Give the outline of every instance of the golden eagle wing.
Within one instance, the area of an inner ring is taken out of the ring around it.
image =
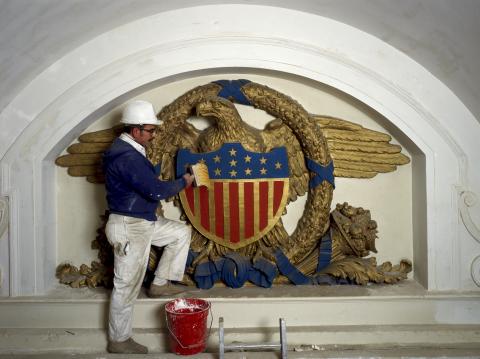
[[[390,135],[365,128],[360,125],[341,119],[327,116],[315,115],[310,115],[312,119],[318,122],[327,141],[331,156],[334,161],[334,175],[338,177],[361,178],[371,178],[375,176],[379,173],[385,173],[395,171],[398,165],[406,164],[410,162],[410,158],[400,152],[403,150],[401,146],[389,143],[392,139]]]
[[[67,173],[72,176],[77,177],[86,177],[87,181],[93,183],[104,183],[104,176],[101,165],[102,157],[103,152],[110,147],[113,141],[121,132],[123,126],[115,126],[115,127],[103,130],[82,134],[78,139],[79,142],[71,145],[67,148],[68,154],[58,157],[55,161],[56,165],[63,167],[67,167]]]
[[[80,142],[70,145],[67,149],[68,154],[58,157],[55,161],[56,165],[63,167],[67,167],[68,174],[75,177],[86,177],[87,181],[93,183],[104,183],[104,176],[101,164],[103,152],[111,146],[114,139],[120,135],[123,127],[120,125],[112,128],[83,134],[77,139]],[[190,123],[186,122],[176,127],[175,131],[168,132],[164,126],[159,126],[155,137],[151,144],[147,149],[147,156],[155,165],[161,163],[161,179],[168,180],[175,178],[175,170],[174,166],[176,153],[179,148],[195,148],[196,140],[198,136],[198,131]]]
[[[150,161],[155,165],[160,164],[161,168],[160,178],[163,180],[172,180],[176,178],[175,167],[175,160],[178,150],[182,148],[187,148],[196,152],[197,140],[199,135],[199,131],[193,125],[186,121],[182,122],[184,123],[176,124],[173,129],[164,122],[164,124],[158,128],[156,135],[147,150],[147,155]]]
[[[290,171],[289,194],[288,203],[296,200],[298,196],[304,195],[308,191],[309,176],[303,152],[300,143],[290,128],[279,119],[275,119],[267,124],[261,134],[266,146],[266,151],[269,151],[276,147],[285,146],[287,150]]]
[[[409,163],[410,159],[405,155],[401,153],[402,147],[398,145],[389,143],[392,139],[390,135],[369,129],[349,121],[333,117],[311,114],[312,121],[317,121],[327,142],[331,157],[334,161],[334,177],[365,178],[371,178],[380,173],[385,173],[395,171],[397,166]],[[289,201],[295,201],[297,197],[303,195],[308,189],[309,175],[300,143],[292,131],[280,119],[276,119],[267,124],[262,134],[267,151],[279,146],[286,146],[289,158],[290,174],[290,182]]]

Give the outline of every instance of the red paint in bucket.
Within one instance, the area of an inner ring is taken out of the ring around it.
[[[191,355],[203,352],[206,347],[206,343],[207,319],[210,307],[210,302],[196,298],[179,298],[169,302],[165,306],[167,324],[170,334],[170,346],[171,352],[181,355]]]

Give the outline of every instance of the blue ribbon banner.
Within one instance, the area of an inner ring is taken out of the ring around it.
[[[237,253],[233,252],[215,261],[207,261],[197,265],[193,276],[196,283],[199,288],[206,289],[212,288],[216,281],[221,280],[228,286],[232,288],[241,288],[247,280],[258,286],[268,288],[272,286],[274,278],[277,276],[278,272],[276,265],[268,260],[261,258],[256,261],[252,264],[249,258]],[[187,267],[189,267],[198,254],[190,250],[187,262]]]
[[[222,88],[220,92],[219,92],[217,96],[221,97],[236,103],[252,106],[252,104],[245,96],[241,91],[241,87],[251,82],[251,81],[244,79],[240,79],[238,80],[224,80],[214,81],[213,83],[220,85]]]
[[[309,185],[310,188],[314,188],[319,185],[325,180],[329,182],[335,189],[334,178],[334,165],[332,159],[328,165],[324,166],[312,160],[307,158],[307,168],[315,174],[311,179]]]
[[[272,286],[274,278],[280,273],[285,276],[295,285],[317,285],[348,284],[349,280],[338,279],[326,274],[318,273],[329,265],[331,259],[332,247],[331,235],[329,231],[322,239],[319,248],[319,259],[317,268],[317,274],[310,276],[306,276],[294,266],[284,254],[281,249],[277,249],[274,254],[276,260],[275,264],[263,258],[258,259],[252,264],[250,258],[235,252],[232,252],[215,261],[206,261],[197,265],[193,276],[196,283],[199,288],[206,289],[212,288],[217,281],[221,280],[228,286],[232,288],[239,288],[249,281],[260,287],[268,288]],[[187,262],[187,267],[189,267],[198,254],[190,250]]]

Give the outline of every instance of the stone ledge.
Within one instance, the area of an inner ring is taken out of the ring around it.
[[[283,316],[289,328],[300,327],[374,325],[480,325],[480,292],[429,292],[413,281],[407,281],[394,285],[348,286],[278,286],[267,289],[255,287],[245,287],[237,289],[218,287],[208,290],[189,289],[184,296],[204,298],[212,303],[213,328],[218,327],[218,318],[224,316],[226,327],[245,328],[267,327],[278,328],[278,319]],[[110,291],[103,288],[90,289],[86,288],[74,289],[62,286],[45,296],[0,298],[0,328],[80,328],[105,329],[107,321]],[[135,306],[134,327],[150,329],[164,328],[165,316],[163,307],[172,298],[150,299],[142,291]]]

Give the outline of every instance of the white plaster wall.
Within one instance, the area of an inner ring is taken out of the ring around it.
[[[447,85],[471,110],[479,122],[480,118],[480,73],[477,68],[480,55],[478,18],[480,14],[480,3],[476,0],[439,0],[432,1],[420,0],[399,1],[395,0],[242,0],[126,0],[104,1],[99,5],[97,0],[68,1],[56,0],[28,1],[2,1],[2,10],[0,14],[0,42],[2,46],[0,53],[0,109],[9,103],[19,91],[55,61],[85,42],[126,23],[161,12],[195,6],[231,3],[249,5],[261,5],[285,8],[322,16],[347,24],[372,35],[406,54]],[[263,19],[269,21],[268,13]],[[207,18],[208,14],[201,14]]]
[[[370,209],[379,226],[379,235],[377,260],[397,263],[404,258],[413,260],[412,213],[412,180],[411,165],[400,166],[394,173],[380,174],[372,179],[353,179],[337,178],[332,205],[346,201],[353,205]],[[204,76],[199,76],[167,84],[140,94],[135,97],[152,101],[158,110],[169,102],[192,88],[219,79],[231,79],[246,78],[255,82],[267,85],[292,97],[303,105],[308,112],[339,117],[360,124],[365,127],[387,133],[388,122],[380,115],[363,104],[340,92],[329,87],[299,77],[276,75],[263,75],[248,73],[226,73]],[[57,249],[57,264],[66,261],[78,266],[96,259],[97,251],[90,250],[90,244],[96,235],[96,229],[100,224],[99,215],[103,214],[106,206],[103,185],[90,184],[83,178],[75,178],[68,176],[65,168],[57,168]],[[237,105],[244,121],[257,128],[261,128],[273,118],[263,111],[247,106]],[[303,212],[306,195],[290,205],[283,220],[288,232],[292,233]],[[123,104],[114,109],[100,118],[83,132],[89,132],[110,127],[118,122]],[[179,212],[169,204],[165,204],[166,215],[177,220]],[[410,143],[405,142],[403,151],[408,157]],[[200,128],[206,125],[197,121],[193,124]],[[391,143],[399,143],[394,139]]]
[[[9,134],[8,141],[0,143],[2,195],[9,197],[10,208],[9,247],[10,295],[41,293],[52,285],[57,247],[54,168],[53,159],[75,138],[102,115],[152,82],[168,83],[182,74],[206,69],[239,68],[269,69],[301,76],[332,86],[363,102],[385,117],[419,148],[414,155],[425,158],[424,175],[425,190],[413,188],[424,207],[414,219],[424,218],[423,240],[413,254],[422,259],[422,271],[415,270],[421,283],[430,289],[478,289],[471,278],[480,278],[480,271],[471,272],[472,259],[480,253],[480,236],[475,236],[475,228],[458,212],[472,203],[460,195],[465,193],[480,194],[480,179],[478,142],[480,127],[468,110],[448,88],[417,63],[380,40],[349,26],[315,15],[272,7],[235,5],[220,5],[192,8],[162,13],[130,23],[106,33],[77,48],[50,66],[19,93],[0,114],[0,126]],[[471,223],[478,225],[478,219],[474,218]]]

